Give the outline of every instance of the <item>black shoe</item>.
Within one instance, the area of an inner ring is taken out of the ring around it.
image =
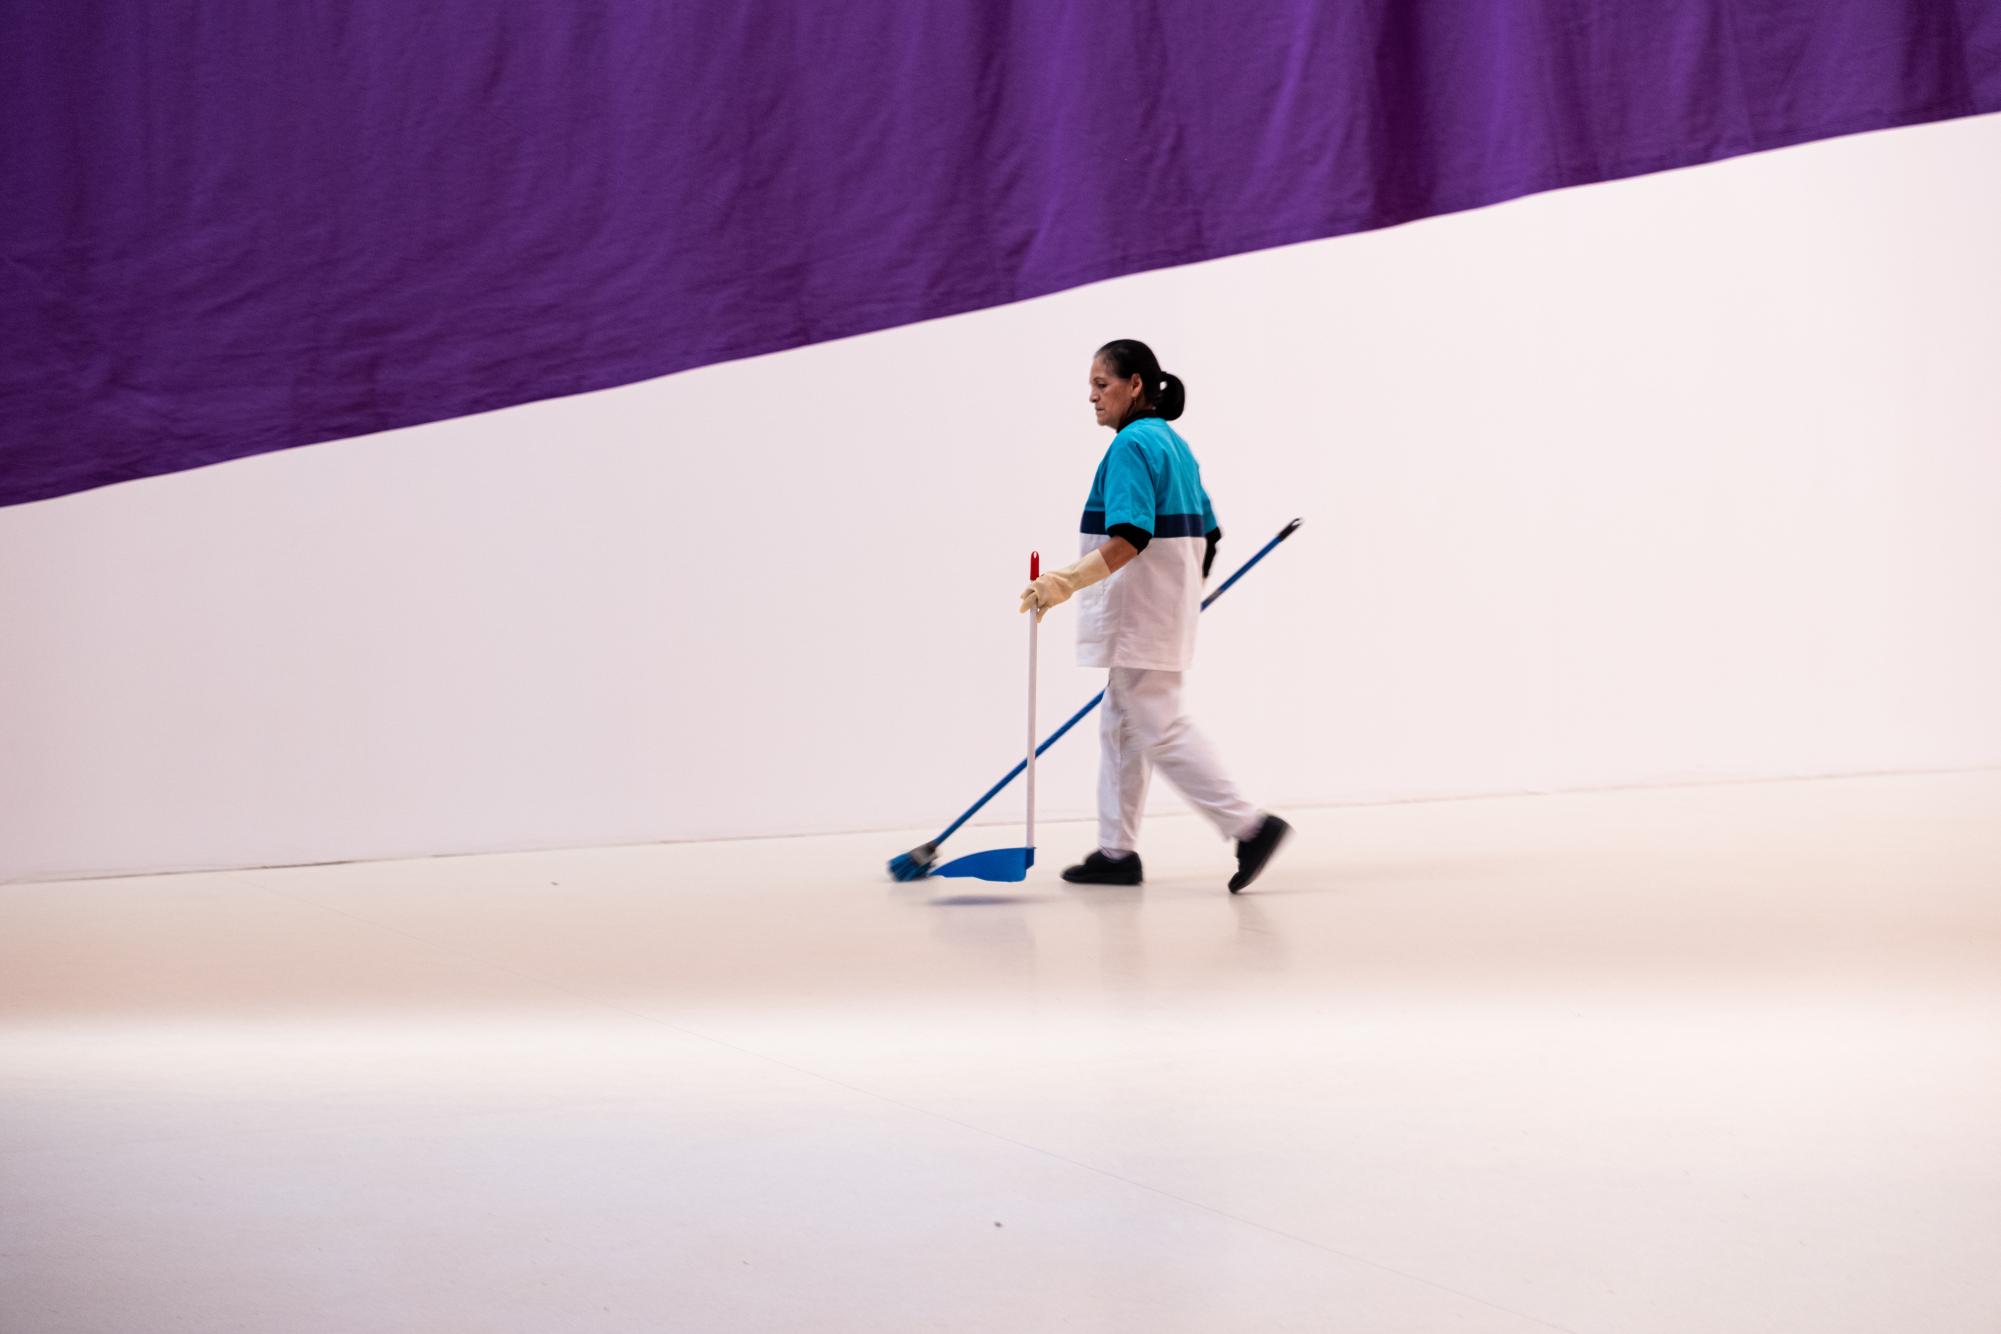
[[[1267,814],[1258,829],[1250,839],[1237,843],[1238,870],[1228,883],[1230,893],[1239,893],[1257,878],[1269,860],[1291,831],[1291,826],[1278,816]]]
[[[1140,857],[1135,853],[1120,859],[1109,858],[1100,851],[1093,851],[1082,863],[1069,867],[1062,872],[1062,879],[1068,883],[1128,886],[1136,886],[1142,883],[1142,867]]]

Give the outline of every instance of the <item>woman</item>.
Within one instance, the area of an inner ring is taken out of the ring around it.
[[[1021,594],[1021,610],[1041,615],[1078,593],[1078,664],[1110,669],[1101,727],[1100,848],[1062,874],[1071,883],[1137,885],[1143,880],[1137,837],[1151,771],[1157,768],[1224,836],[1236,840],[1238,869],[1227,886],[1233,894],[1250,885],[1291,830],[1287,822],[1247,804],[1224,774],[1210,747],[1180,710],[1181,681],[1192,660],[1202,592],[1221,534],[1187,442],[1168,425],[1184,411],[1185,389],[1178,377],[1164,373],[1151,349],[1136,340],[1116,340],[1097,351],[1090,368],[1090,398],[1098,423],[1116,432],[1092,486],[1082,523],[1083,561],[1039,577]]]

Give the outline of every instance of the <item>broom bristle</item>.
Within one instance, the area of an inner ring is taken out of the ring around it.
[[[887,866],[893,878],[901,883],[925,878],[936,858],[937,846],[935,842],[922,845],[892,859]]]

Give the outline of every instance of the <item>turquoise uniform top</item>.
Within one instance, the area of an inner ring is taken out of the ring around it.
[[[1203,486],[1198,465],[1187,443],[1164,419],[1145,416],[1124,426],[1115,436],[1094,477],[1079,531],[1087,535],[1111,535],[1120,527],[1136,528],[1146,538],[1203,538],[1218,527],[1211,502]],[[1146,539],[1133,544],[1144,550]]]

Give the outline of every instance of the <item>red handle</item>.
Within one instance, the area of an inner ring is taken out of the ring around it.
[[[1039,552],[1032,552],[1030,563],[1030,579],[1033,580],[1039,577]]]

